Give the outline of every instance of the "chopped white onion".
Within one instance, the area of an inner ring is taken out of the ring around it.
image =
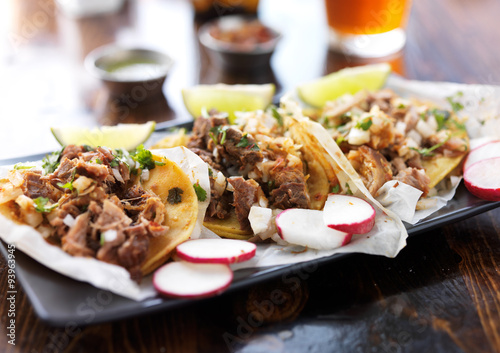
[[[124,183],[124,180],[119,171],[117,168],[112,168],[112,170],[113,174],[117,181]],[[141,175],[141,179],[145,171],[146,170],[143,170]]]
[[[75,223],[75,218],[70,214],[68,214],[64,217],[63,222],[64,224],[71,228]]]
[[[111,229],[102,233],[101,235],[103,238],[105,243],[106,242],[110,242],[114,241],[117,237],[118,234],[116,230],[112,229]]]
[[[349,144],[354,145],[361,145],[369,142],[370,140],[370,131],[356,128],[352,128],[349,133],[347,137],[347,140]]]
[[[150,171],[147,169],[143,169],[145,170],[142,170],[141,176],[141,180],[145,181],[149,180],[150,175]]]

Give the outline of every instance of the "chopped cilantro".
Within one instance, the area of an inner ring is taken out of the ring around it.
[[[341,115],[340,116],[340,122],[337,126],[337,127],[342,126],[346,124],[351,121],[353,116],[352,112],[349,111]]]
[[[105,239],[104,232],[100,234],[100,244],[102,247],[105,243]]]
[[[353,195],[353,193],[351,189],[350,188],[349,183],[348,185],[347,181],[345,185],[347,189],[346,194],[349,195]]]
[[[340,189],[340,185],[338,184],[334,186],[333,186],[331,190],[331,194],[332,193],[336,194],[339,193]]]
[[[455,125],[457,129],[465,131],[466,129],[466,128],[465,124],[459,122],[455,120],[451,120],[454,125]]]
[[[157,166],[161,166],[165,164],[164,162],[154,161],[152,153],[148,150],[143,147],[142,143],[141,145],[137,147],[135,151],[131,154],[132,159],[140,164],[140,168],[143,169],[149,169],[149,170],[153,169]],[[112,160],[116,160],[116,158]]]
[[[373,122],[372,121],[372,117],[370,116],[371,117],[367,117],[360,121],[355,125],[355,128],[362,129],[362,130],[367,131],[371,126]]]
[[[97,158],[96,158],[95,162],[98,164],[102,164],[103,163],[101,159]]]
[[[250,145],[246,148],[252,151],[260,151],[260,150],[259,146],[255,143],[254,143]]]
[[[341,135],[337,137],[335,141],[336,141],[337,145],[340,145],[343,141],[344,143],[345,139],[343,135]]]
[[[434,116],[434,117],[438,125],[438,131],[443,129],[445,127],[446,123],[450,117],[450,112],[445,110],[434,109],[429,112]]]
[[[115,157],[112,161],[111,159],[110,166],[113,167],[118,167],[119,165],[119,160]]]
[[[446,100],[450,103],[452,109],[455,113],[463,109],[464,109],[464,105],[455,98],[459,98],[463,96],[463,92],[459,91],[453,96],[447,97],[446,96]]]
[[[270,107],[272,114],[272,116],[276,119],[279,126],[282,127],[284,124],[282,115],[278,112],[277,107],[273,105],[270,106]]]
[[[213,126],[209,131],[209,135],[215,144],[219,144],[222,145],[225,143],[226,137],[226,131],[228,128],[228,126]],[[219,136],[222,134],[222,135],[219,141]]]
[[[213,171],[209,166],[208,170],[209,176],[212,177],[214,176],[214,172]]]
[[[175,187],[171,189],[170,188],[169,193],[167,199],[167,201],[171,204],[176,204],[182,202],[182,196],[183,191],[182,189],[178,187]]]
[[[236,147],[245,147],[249,146],[248,136],[245,132],[240,140],[236,145]]]
[[[85,144],[83,145],[82,146],[86,152],[89,152],[94,150],[94,148],[88,145]]]
[[[407,106],[403,103],[401,103],[396,107],[399,109],[405,109],[406,107]]]
[[[56,151],[51,153],[50,155],[46,155],[46,157],[41,161],[43,162],[42,167],[45,175],[46,174],[53,173],[57,168],[59,166],[60,162],[61,155],[64,150],[64,146],[60,151]]]
[[[35,210],[40,213],[49,213],[58,206],[58,203],[57,203],[50,205],[46,205],[49,201],[49,199],[44,197],[39,197],[35,199],[34,200],[35,206]]]
[[[70,189],[68,190],[73,191],[74,189],[74,187],[72,181],[70,181],[64,184],[60,183],[61,182],[57,183],[57,187],[58,186],[65,189]]]
[[[443,145],[450,139],[451,135],[449,135],[445,140],[428,148],[416,149],[418,148],[411,147],[409,148],[416,151],[420,154],[425,157],[430,157],[436,155],[432,152],[436,149],[442,146]]]
[[[207,193],[200,185],[198,181],[197,183],[193,184],[194,189],[197,196],[198,200],[202,202],[206,200],[207,196]]]
[[[29,166],[21,165],[21,163],[16,163],[18,164],[15,164],[13,168],[16,170],[20,170],[31,169],[35,167],[36,166]]]
[[[75,190],[74,189],[73,182],[75,178],[76,171],[76,167],[72,172],[72,176],[70,181],[64,184],[60,183],[62,182],[57,183],[57,186],[62,187],[60,188],[68,189],[71,191]]]

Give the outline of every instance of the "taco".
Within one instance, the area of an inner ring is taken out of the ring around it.
[[[469,149],[469,142],[465,129],[453,110],[445,110],[417,100],[401,98],[388,88],[377,92],[361,91],[354,95],[345,95],[334,101],[328,102],[316,118],[329,132],[340,147],[362,179],[366,187],[373,196],[377,196],[377,192],[387,181],[396,180],[405,183],[422,191],[422,197],[426,197],[434,187],[457,168]]]
[[[192,184],[188,177],[178,165],[168,159],[152,155],[150,151],[140,148],[133,155],[121,150],[113,150],[103,147],[91,148],[87,146],[68,146],[44,159],[43,169],[29,166],[15,166],[0,183],[0,215],[20,225],[28,225],[36,229],[49,243],[59,247],[72,256],[92,257],[105,262],[121,266],[128,270],[132,279],[138,282],[146,275],[165,262],[176,245],[188,239],[195,225],[198,211],[198,200]]]
[[[236,123],[230,124],[226,114],[213,111],[208,115],[197,118],[186,146],[208,164],[211,183],[211,198],[205,217],[204,225],[220,236],[241,239],[251,238],[254,234],[249,218],[250,210],[254,206],[279,210],[291,208],[322,209],[330,190],[340,189],[334,165],[325,151],[300,123],[282,110],[272,106],[268,111],[238,112]],[[175,136],[168,139],[177,140]]]

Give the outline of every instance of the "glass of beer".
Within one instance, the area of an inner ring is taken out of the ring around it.
[[[325,0],[326,11],[329,28],[329,45],[332,50],[359,57],[384,57],[397,52],[402,49],[406,41],[405,28],[409,15],[412,0]]]

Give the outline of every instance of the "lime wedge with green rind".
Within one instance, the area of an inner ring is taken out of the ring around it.
[[[52,127],[51,132],[59,143],[64,146],[72,144],[77,145],[87,145],[92,147],[103,146],[111,148],[122,148],[128,150],[132,150],[147,140],[155,129],[156,123],[153,121],[142,124],[121,124],[114,126],[104,126],[99,128],[65,127]]]
[[[319,108],[323,107],[326,102],[333,100],[347,93],[352,94],[364,89],[371,90],[378,90],[384,85],[391,70],[390,64],[385,63],[346,68],[330,74],[310,82],[302,84],[297,87],[297,91],[298,95],[303,102],[311,106]]]
[[[185,105],[190,114],[195,118],[202,115],[203,110],[209,111],[214,108],[219,111],[228,113],[230,121],[234,121],[236,111],[252,111],[266,108],[272,101],[275,90],[274,84],[250,85],[238,85],[217,84],[213,85],[200,85],[189,88],[183,89],[182,93]]]

